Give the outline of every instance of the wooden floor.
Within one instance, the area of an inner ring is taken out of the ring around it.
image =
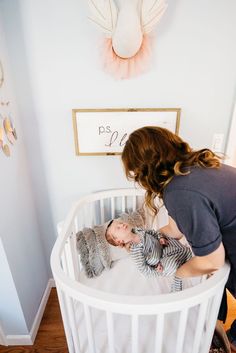
[[[6,347],[4,346],[0,346],[0,353],[11,353],[68,353],[68,351],[62,321],[56,292],[56,288],[52,288],[46,308],[40,326],[38,333],[33,346],[10,346]]]
[[[42,321],[36,338],[33,346],[11,346],[7,347],[3,346],[0,346],[0,353],[64,353],[68,353],[64,331],[58,301],[55,287],[51,291],[49,298]],[[226,323],[224,324],[225,329],[229,328],[236,315],[236,301],[229,293],[228,297],[228,301],[229,311]]]

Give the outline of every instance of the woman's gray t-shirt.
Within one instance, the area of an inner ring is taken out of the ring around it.
[[[232,268],[230,276],[234,283],[231,284],[229,289],[236,295],[236,168],[224,165],[218,169],[212,168],[189,167],[189,175],[179,176],[175,176],[167,186],[163,198],[164,202],[169,214],[175,221],[179,229],[186,237],[191,246],[193,251],[196,256],[204,256],[209,254],[218,248],[222,241]]]

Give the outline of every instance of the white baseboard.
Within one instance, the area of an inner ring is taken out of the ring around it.
[[[55,287],[55,283],[53,279],[49,279],[47,286],[42,299],[37,313],[33,323],[32,327],[30,331],[30,336],[33,343],[34,341],[36,336],[44,313],[45,309],[50,293],[51,289],[53,285],[52,285],[53,283]]]
[[[6,338],[6,337],[2,328],[1,323],[0,321],[0,345],[5,345],[3,346],[7,345]]]
[[[50,280],[49,278],[49,283],[51,284],[51,288],[55,288],[56,286],[55,281],[52,277]]]
[[[33,345],[33,342],[30,335],[7,335],[6,338],[6,344],[7,346],[24,345]]]
[[[36,315],[31,329],[29,335],[7,335],[6,338],[6,345],[33,345],[36,336],[43,316],[45,309],[50,293],[52,287],[55,287],[55,283],[54,279],[49,279],[48,283],[43,296],[38,310]]]

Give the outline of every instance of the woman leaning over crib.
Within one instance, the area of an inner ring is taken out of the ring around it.
[[[156,213],[158,212],[154,202],[156,196],[162,199],[170,216],[176,223],[181,232],[185,235],[192,248],[195,256],[179,268],[176,273],[176,282],[181,278],[208,274],[220,268],[224,264],[225,254],[231,264],[231,270],[229,279],[226,286],[232,294],[236,297],[236,168],[222,164],[217,156],[207,148],[195,151],[179,137],[166,129],[158,127],[147,126],[133,132],[126,143],[122,155],[122,160],[127,178],[133,180],[146,190],[145,200],[147,205]],[[232,351],[236,352],[236,319],[227,333],[231,344]],[[226,312],[225,307],[221,307],[219,319],[225,320]]]

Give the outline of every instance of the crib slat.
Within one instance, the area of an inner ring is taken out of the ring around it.
[[[100,201],[100,211],[101,223],[102,225],[105,221],[104,212],[104,201],[102,198]]]
[[[203,330],[205,322],[206,313],[208,304],[207,302],[202,302],[199,309],[197,324],[196,328],[195,333],[193,344],[193,348],[192,353],[198,353],[201,342],[201,338],[203,333]]]
[[[81,207],[78,211],[76,218],[76,231],[82,230],[84,228],[85,224],[85,211],[84,207]],[[81,271],[83,267],[81,261],[80,262],[80,257],[78,254],[79,270],[80,271]]]
[[[87,204],[83,206],[82,211],[82,218],[81,222],[82,220],[82,225],[83,227],[87,227],[87,220],[88,210],[88,206]]]
[[[68,244],[65,244],[65,246],[61,256],[62,266],[63,270],[66,274],[67,276],[69,273],[68,265],[67,256],[68,248]]]
[[[122,196],[121,200],[122,202],[122,212],[125,212],[125,196]]]
[[[132,353],[138,353],[138,315],[132,315]]]
[[[79,229],[78,220],[79,219],[75,216],[74,222],[75,228],[75,232],[77,233]]]
[[[81,352],[80,349],[79,339],[78,330],[75,317],[75,312],[74,301],[71,297],[67,296],[66,297],[66,302],[68,310],[69,321],[73,339],[74,345],[74,349],[75,353],[79,353]]]
[[[115,217],[115,199],[113,196],[111,199],[111,218],[114,219]]]
[[[113,316],[111,312],[107,311],[106,314],[107,320],[108,336],[109,353],[113,353],[115,352],[114,347],[114,329],[113,320]]]
[[[212,300],[212,304],[210,310],[210,314],[206,322],[207,332],[204,337],[204,343],[202,347],[201,352],[204,353],[209,351],[211,342],[213,335],[215,327],[215,324],[217,320],[217,317],[219,309],[219,304],[221,300],[222,296],[222,291],[221,291],[217,293],[216,294]]]
[[[133,196],[132,201],[132,210],[135,211],[137,206],[135,205],[137,205],[137,201],[136,196]]]
[[[74,279],[77,280],[79,279],[79,269],[78,254],[76,248],[77,250],[76,243],[76,239],[75,224],[72,229],[71,234],[69,238],[69,243],[71,255],[73,276]]]
[[[84,304],[84,309],[86,325],[88,339],[89,349],[89,353],[96,353],[95,349],[95,345],[93,332],[92,323],[91,315],[91,311],[87,304]]]
[[[82,209],[81,207],[80,217],[78,218],[79,222],[79,226],[82,230],[85,226],[86,222],[86,208],[85,205]]]
[[[63,291],[58,287],[55,289],[57,289],[58,299],[60,304],[60,308],[62,316],[64,328],[65,333],[68,347],[69,351],[69,353],[75,353],[73,341],[72,339],[70,327],[69,320],[66,308],[65,299]]]
[[[156,322],[156,327],[155,344],[155,352],[157,353],[162,351],[162,344],[163,338],[164,320],[164,316],[163,314],[159,314],[157,317]]]
[[[188,309],[184,309],[181,311],[179,323],[179,327],[177,335],[176,353],[182,353],[183,351],[183,346],[185,334],[187,318]]]
[[[85,217],[85,223],[86,227],[91,227],[91,223],[93,215],[92,210],[92,204],[90,201],[86,206],[84,210],[85,212],[84,211]]]

